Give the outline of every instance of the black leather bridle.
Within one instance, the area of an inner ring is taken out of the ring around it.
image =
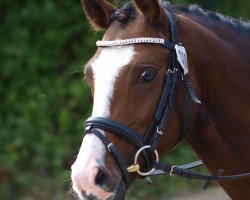
[[[166,11],[169,20],[171,35],[171,39],[164,39],[164,43],[163,46],[170,50],[171,53],[167,71],[163,87],[162,94],[158,103],[154,117],[146,132],[143,136],[136,131],[125,125],[109,119],[100,117],[91,117],[85,121],[84,128],[85,126],[85,134],[94,134],[102,141],[114,158],[122,174],[122,178],[128,188],[130,184],[129,172],[137,172],[141,175],[146,176],[150,182],[149,176],[159,175],[167,173],[171,175],[176,175],[192,179],[206,180],[204,188],[208,187],[212,181],[234,180],[235,179],[250,177],[250,173],[228,176],[221,176],[223,169],[211,175],[204,175],[190,171],[189,169],[202,165],[203,163],[199,161],[178,167],[158,162],[158,154],[156,150],[159,142],[160,137],[165,129],[170,112],[171,113],[173,106],[174,95],[176,91],[176,86],[180,77],[184,82],[190,97],[190,102],[188,108],[187,120],[176,144],[179,144],[185,136],[185,131],[191,109],[192,101],[198,104],[201,103],[195,93],[188,75],[188,73],[185,74],[183,69],[177,59],[175,45],[183,46],[177,41],[177,29],[173,13],[170,11]],[[138,151],[136,155],[135,163],[132,166],[128,167],[122,158],[119,151],[116,146],[103,135],[100,130],[106,131],[106,132],[122,138],[132,144]],[[148,165],[149,173],[144,173],[140,172],[139,165],[136,161],[141,151]],[[152,156],[155,151],[156,157],[157,157],[156,162],[152,161]]]

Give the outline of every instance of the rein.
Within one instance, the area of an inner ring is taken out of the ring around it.
[[[176,86],[178,83],[180,77],[184,82],[190,98],[188,108],[187,118],[183,129],[176,144],[179,144],[184,138],[188,120],[191,112],[192,101],[197,104],[201,104],[200,100],[197,98],[188,74],[188,69],[187,54],[184,47],[177,39],[177,29],[173,14],[173,13],[167,10],[170,25],[171,35],[171,39],[155,38],[135,38],[123,40],[107,41],[97,41],[97,47],[107,47],[128,45],[135,44],[153,44],[162,45],[171,51],[170,59],[168,64],[168,68],[164,82],[162,93],[153,119],[146,132],[143,136],[136,131],[127,126],[109,119],[100,117],[91,117],[85,121],[85,134],[94,134],[101,140],[108,150],[113,156],[122,174],[122,178],[127,188],[129,187],[130,183],[129,173],[137,172],[141,177],[145,177],[149,184],[151,181],[150,176],[153,176],[165,174],[175,175],[191,179],[205,180],[206,181],[203,187],[205,189],[210,186],[212,181],[224,181],[250,177],[250,173],[227,176],[221,176],[225,170],[221,169],[213,174],[209,175],[205,175],[190,171],[190,169],[203,165],[202,161],[198,161],[180,166],[173,166],[168,164],[160,163],[157,149],[160,138],[162,136],[166,126],[169,115],[173,109],[174,99],[174,95],[176,91]],[[134,159],[134,164],[127,163],[123,160],[117,147],[104,136],[99,130],[107,131],[109,133],[122,138],[135,146],[138,150]],[[140,172],[140,166],[137,161],[140,154],[144,156],[148,166],[148,172]],[[155,161],[152,161],[153,154],[155,154]]]

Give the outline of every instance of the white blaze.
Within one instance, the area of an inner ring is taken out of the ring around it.
[[[123,67],[130,63],[133,57],[134,53],[134,46],[123,46],[121,47],[114,47],[104,48],[101,52],[99,56],[92,64],[92,68],[94,76],[95,85],[94,104],[93,109],[92,116],[108,117],[110,112],[110,100],[113,94],[114,87],[117,76],[118,77],[119,73]]]
[[[127,46],[103,48],[98,57],[98,58],[91,63],[94,79],[94,102],[92,116],[97,117],[108,117],[110,113],[110,101],[112,97],[116,80],[122,68],[129,64],[132,60],[135,53],[132,45]],[[103,144],[94,134],[89,134],[84,137],[79,153],[75,162],[72,166],[72,177],[78,175],[84,177],[78,177],[85,181],[84,184],[84,188],[77,188],[77,184],[73,182],[73,188],[79,195],[79,189],[83,189],[88,193],[88,187],[92,185],[92,186],[96,185],[94,183],[95,174],[93,174],[93,169],[104,163],[103,159],[105,155],[106,150]]]

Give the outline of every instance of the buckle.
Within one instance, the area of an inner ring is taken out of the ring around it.
[[[108,151],[111,152],[111,148],[113,145],[113,143],[109,143],[107,147]]]
[[[157,125],[157,132],[159,135],[163,135],[164,134],[163,131],[159,130],[159,127]]]

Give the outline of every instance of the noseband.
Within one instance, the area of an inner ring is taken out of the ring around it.
[[[146,132],[143,136],[136,131],[125,125],[109,119],[100,117],[91,117],[85,121],[85,134],[94,134],[101,140],[113,157],[121,171],[123,180],[128,188],[130,183],[129,173],[137,172],[141,176],[145,177],[150,182],[149,176],[165,174],[176,175],[188,178],[195,179],[206,180],[204,188],[208,187],[212,181],[232,180],[235,179],[249,177],[250,173],[231,176],[221,176],[224,170],[220,170],[214,174],[210,175],[203,175],[190,171],[189,169],[202,165],[203,163],[199,161],[178,167],[158,162],[158,155],[157,148],[160,138],[165,130],[168,118],[173,108],[173,98],[176,91],[176,86],[180,77],[183,81],[189,94],[190,99],[188,107],[188,112],[185,124],[177,142],[176,145],[180,143],[185,136],[185,131],[191,110],[192,101],[198,104],[202,102],[197,98],[188,74],[188,67],[186,51],[182,44],[177,41],[177,29],[174,17],[172,12],[166,11],[169,19],[171,35],[170,39],[154,38],[135,38],[123,40],[107,41],[97,41],[97,46],[102,47],[121,46],[135,44],[156,44],[161,45],[170,50],[171,54],[161,96],[156,109],[154,117]],[[135,156],[134,163],[128,167],[128,163],[123,160],[116,146],[103,135],[100,130],[106,131],[106,132],[122,138],[132,144],[138,150]],[[141,172],[137,160],[141,152],[144,157],[148,166],[148,172]],[[152,158],[155,153],[155,162]]]

